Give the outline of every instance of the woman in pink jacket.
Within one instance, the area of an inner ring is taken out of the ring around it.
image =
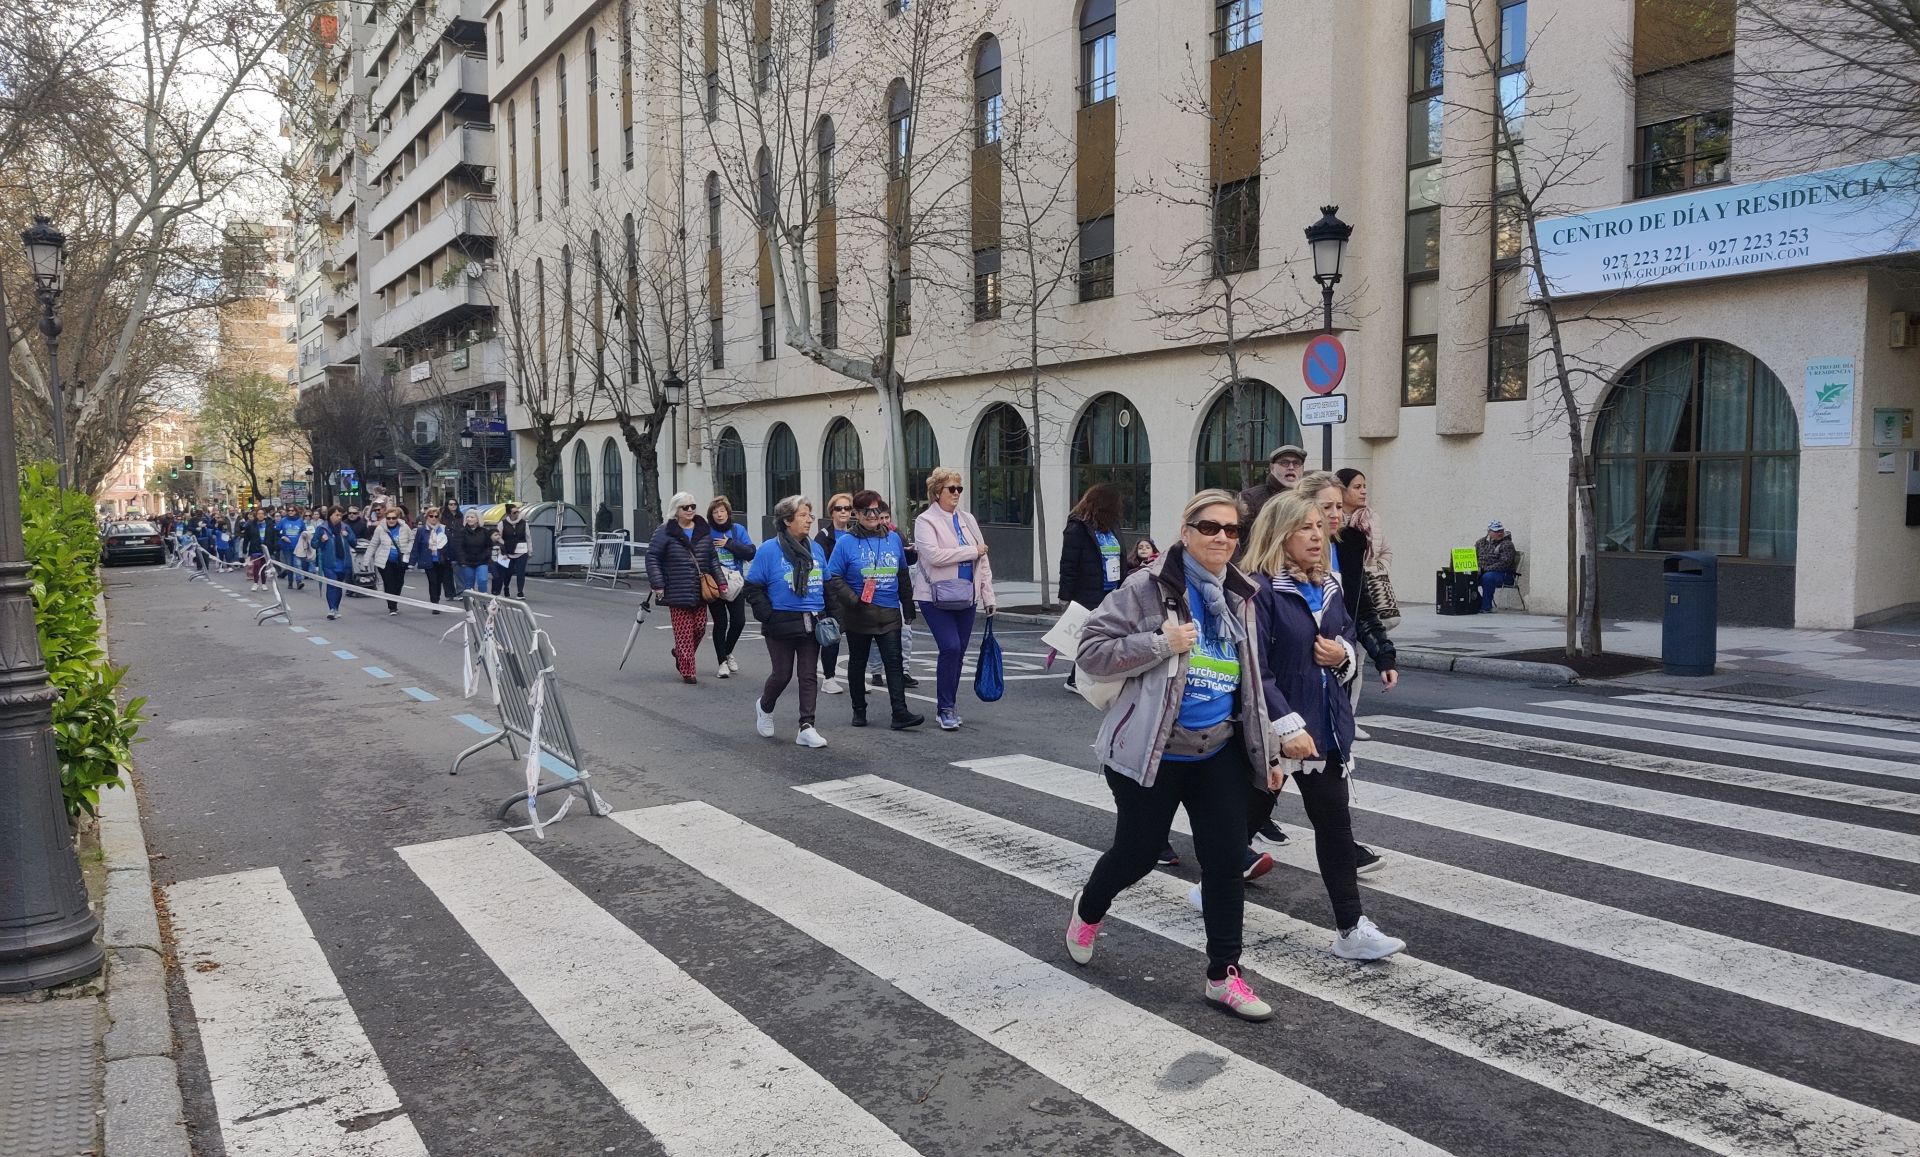
[[[938,647],[936,708],[939,727],[949,731],[958,729],[962,722],[956,710],[960,674],[979,606],[991,617],[997,608],[987,545],[974,515],[959,508],[964,487],[958,471],[940,466],[929,475],[926,486],[930,505],[915,519],[914,546],[919,561],[913,572],[913,596]]]

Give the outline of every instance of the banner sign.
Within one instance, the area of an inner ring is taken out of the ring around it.
[[[1341,424],[1347,420],[1347,396],[1343,394],[1332,394],[1327,396],[1302,399],[1299,410],[1299,423],[1304,427]]]
[[[1809,359],[1805,372],[1804,418],[1802,422],[1802,443],[1804,447],[1844,447],[1852,445],[1852,426],[1854,394],[1854,361],[1851,357]]]
[[[1717,186],[1704,191],[1645,200],[1584,214],[1541,220],[1538,229],[1543,269],[1556,295],[1571,296],[1666,285],[1871,258],[1920,249],[1920,153],[1753,183]]]

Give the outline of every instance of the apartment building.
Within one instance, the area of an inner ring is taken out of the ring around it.
[[[341,461],[316,464],[317,478],[350,466],[411,502],[452,496],[464,501],[491,501],[512,470],[502,415],[506,379],[483,275],[494,253],[494,140],[487,99],[486,34],[479,0],[417,0],[323,10],[302,46],[316,98],[296,148],[298,170],[309,175],[312,193],[300,216],[296,379],[302,388],[349,390],[387,413],[391,444],[340,448]]]
[[[1095,480],[1122,487],[1129,534],[1168,539],[1193,488],[1257,480],[1273,445],[1302,442],[1319,459],[1319,431],[1301,428],[1303,347],[1322,327],[1304,230],[1331,204],[1352,227],[1333,323],[1349,354],[1332,460],[1368,472],[1403,600],[1423,600],[1434,572],[1499,518],[1519,540],[1527,605],[1556,612],[1567,602],[1570,446],[1592,456],[1602,613],[1616,618],[1658,616],[1664,559],[1682,549],[1718,555],[1724,621],[1844,629],[1920,607],[1920,461],[1910,419],[1920,397],[1910,225],[1920,207],[1914,159],[1774,123],[1744,95],[1769,58],[1732,0],[1653,0],[1602,6],[1562,0],[1323,0],[1267,8],[1258,0],[1121,7],[1110,0],[1037,0],[946,31],[970,43],[907,84],[912,4],[688,0],[676,14],[651,8],[642,45],[674,45],[659,64],[587,82],[595,43],[602,77],[617,4],[500,0],[491,9],[496,119],[508,125],[508,231],[541,225],[627,155],[608,113],[639,86],[642,170],[621,193],[667,187],[678,231],[698,257],[685,286],[702,344],[670,366],[690,383],[658,485],[728,495],[754,524],[779,496],[886,485],[894,452],[916,477],[936,463],[960,468],[1003,577],[1035,577],[1075,497]],[[583,394],[553,489],[583,509],[634,507],[640,476],[615,427]],[[570,349],[579,341],[580,249],[501,270],[525,280],[528,326]],[[828,365],[835,356],[890,358],[906,384],[898,451],[878,392]],[[1018,270],[1034,250],[1065,256],[1066,280],[1045,302]],[[742,136],[747,107],[805,121],[795,135]],[[1528,266],[1532,237],[1550,288],[1551,326]],[[511,409],[529,492],[527,412]],[[762,222],[777,221],[789,240],[766,247]]]

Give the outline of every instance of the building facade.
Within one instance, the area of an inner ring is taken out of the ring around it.
[[[1520,582],[1532,610],[1566,608],[1573,447],[1590,462],[1602,614],[1657,616],[1666,557],[1687,549],[1718,555],[1724,621],[1849,629],[1920,605],[1920,468],[1911,423],[1920,377],[1910,317],[1920,312],[1900,215],[1915,208],[1913,164],[1773,124],[1746,101],[1769,61],[1731,0],[1318,2],[1267,12],[1259,0],[1133,6],[1045,0],[978,19],[911,6],[779,0],[630,10],[581,0],[500,0],[488,10],[494,119],[504,130],[500,276],[519,280],[520,324],[557,371],[508,376],[525,493],[537,440],[561,441],[551,492],[591,513],[605,502],[636,532],[642,473],[597,383],[671,372],[689,385],[662,438],[655,489],[727,495],[754,525],[779,496],[879,486],[938,464],[960,468],[1003,577],[1039,578],[1074,498],[1094,480],[1121,486],[1129,532],[1166,541],[1194,488],[1257,480],[1272,446],[1296,441],[1319,460],[1319,431],[1301,429],[1304,346],[1322,327],[1304,230],[1331,204],[1354,229],[1335,299],[1348,417],[1332,431],[1332,462],[1368,473],[1402,600],[1423,601],[1433,572],[1499,518],[1524,552]],[[624,362],[650,321],[603,271],[634,232],[643,266],[665,252],[681,306]],[[873,367],[899,373],[897,426]]]

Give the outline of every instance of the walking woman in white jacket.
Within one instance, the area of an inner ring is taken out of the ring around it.
[[[403,510],[395,503],[386,507],[381,523],[370,529],[367,563],[380,576],[384,593],[390,596],[398,595],[402,589],[414,542],[414,531],[406,524]],[[389,616],[397,615],[397,604],[389,597],[387,604]]]

